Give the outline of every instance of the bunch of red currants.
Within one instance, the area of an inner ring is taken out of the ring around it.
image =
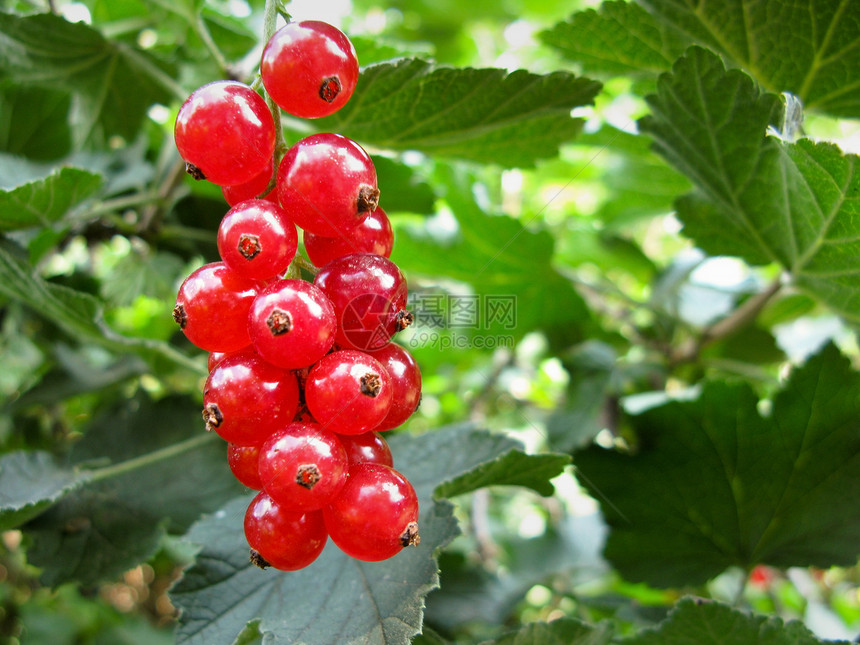
[[[421,394],[421,373],[413,357],[390,338],[410,323],[405,277],[389,257],[393,244],[392,227],[379,202],[376,172],[370,156],[355,142],[334,132],[317,134],[298,141],[278,159],[275,122],[265,100],[251,87],[235,81],[216,81],[195,90],[179,110],[175,127],[175,143],[191,174],[220,185],[230,208],[221,222],[216,240],[221,261],[203,265],[186,278],[179,290],[173,316],[191,342],[210,353],[203,412],[206,427],[228,442],[228,465],[242,484],[259,492],[245,513],[244,528],[254,563],[284,570],[302,569],[317,558],[329,537],[346,554],[364,561],[381,561],[418,542],[418,497],[408,480],[394,469],[390,449],[380,433],[401,426],[417,408]],[[264,49],[259,73],[266,92],[280,109],[304,119],[329,115],[347,103],[357,83],[358,65],[353,45],[344,34],[326,22],[290,22],[274,34]],[[311,283],[292,268],[298,245],[297,225],[302,229],[305,250],[316,271]]]

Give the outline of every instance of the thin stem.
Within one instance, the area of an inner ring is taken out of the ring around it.
[[[274,120],[276,136],[275,155],[275,168],[277,168],[278,163],[286,151],[287,147],[286,141],[284,137],[281,121],[281,114],[279,106],[274,102],[262,86],[263,95]],[[264,41],[268,42],[277,30],[277,23],[280,13],[278,0],[266,0],[264,15]]]
[[[181,454],[195,450],[206,444],[220,438],[214,433],[205,433],[186,440],[122,462],[90,471],[92,481],[101,481],[126,474]]]
[[[88,218],[96,217],[115,212],[144,205],[148,205],[159,201],[160,197],[156,191],[147,191],[132,195],[114,198],[102,201],[91,208],[86,214]]]
[[[230,67],[226,59],[214,41],[203,18],[202,13],[197,13],[196,18],[192,24],[196,34],[198,35],[216,62],[223,76],[227,77],[231,77]]]

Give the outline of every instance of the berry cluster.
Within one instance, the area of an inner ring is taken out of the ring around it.
[[[173,316],[189,340],[210,353],[203,412],[206,427],[228,442],[228,464],[238,480],[259,492],[245,513],[244,528],[255,564],[291,571],[307,566],[320,554],[328,537],[347,554],[367,562],[389,558],[406,546],[418,544],[418,501],[412,486],[393,466],[391,453],[381,433],[401,425],[416,409],[420,399],[421,373],[415,361],[405,349],[390,340],[412,320],[406,308],[407,286],[402,272],[390,259],[394,234],[385,212],[380,208],[376,172],[370,156],[355,142],[336,133],[321,133],[297,141],[279,160],[274,120],[263,98],[249,86],[234,81],[217,81],[196,89],[180,109],[175,126],[176,144],[192,175],[219,184],[230,207],[220,224],[216,243],[222,261],[206,264],[189,275],[179,289]],[[271,99],[284,111],[303,118],[325,117],[345,104],[357,83],[358,65],[352,45],[344,34],[324,22],[287,23],[265,46],[260,68],[261,81]],[[316,270],[312,283],[290,270],[298,247],[297,225],[302,229],[305,249]]]

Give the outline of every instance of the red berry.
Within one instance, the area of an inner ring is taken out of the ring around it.
[[[420,368],[410,353],[402,347],[394,343],[389,343],[380,349],[373,352],[372,356],[380,362],[388,374],[394,394],[388,415],[374,428],[378,431],[390,430],[403,424],[416,411],[421,399],[421,388],[422,382]]]
[[[336,341],[341,347],[370,351],[378,349],[388,343],[392,335],[409,324],[413,318],[405,308],[408,294],[406,280],[399,268],[389,259],[371,254],[351,254],[332,261],[320,269],[313,281],[331,300],[338,322]]]
[[[204,385],[203,396],[204,407],[203,414],[208,429],[214,431],[226,441],[240,445],[259,445],[275,431],[292,420],[299,406],[299,389],[297,380],[293,372],[271,365],[252,352],[242,352],[226,357],[215,366]]]
[[[198,178],[204,178],[218,185],[234,185],[248,182],[271,166],[275,143],[275,128],[273,119],[263,98],[246,85],[233,81],[215,81],[199,88],[192,93],[179,110],[174,129],[175,142],[181,157],[193,167],[188,170]]]
[[[309,410],[318,423],[336,433],[351,435],[370,431],[384,419],[390,409],[393,392],[388,374],[377,359],[357,350],[343,350],[328,354],[312,367],[305,383],[305,399]]]
[[[240,446],[236,444],[228,443],[228,464],[232,472],[239,482],[251,489],[260,491],[263,487],[262,481],[260,480],[258,468],[259,446]]]
[[[246,200],[260,197],[268,186],[273,174],[273,169],[271,163],[267,168],[247,182],[241,184],[229,186],[222,186],[222,193],[225,199],[230,206],[234,206]],[[277,203],[277,191],[273,188],[263,199]]]
[[[244,530],[246,538],[252,550],[252,561],[263,568],[269,565],[277,569],[288,571],[301,569],[312,563],[322,551],[327,540],[327,535],[321,511],[302,513],[286,509],[276,502],[265,492],[260,492],[249,505],[244,518]]]
[[[321,290],[309,282],[291,279],[275,281],[263,289],[253,301],[248,320],[248,330],[255,349],[266,361],[284,368],[296,369],[312,365],[328,352],[333,344],[336,326],[335,314],[331,303]]]
[[[348,469],[347,455],[342,445],[332,432],[316,424],[291,423],[271,436],[261,447],[259,461],[259,473],[265,489],[272,497],[287,508],[305,511],[318,509],[328,504],[345,483]]]
[[[347,233],[360,224],[367,214],[377,207],[379,195],[375,168],[369,155],[354,141],[338,134],[321,133],[300,140],[288,150],[279,167],[277,182],[279,200],[291,219],[301,228],[314,234],[332,237]]]
[[[202,349],[211,352],[233,352],[251,344],[247,323],[248,312],[259,288],[256,283],[231,271],[222,261],[204,265],[190,274],[180,287],[173,313],[174,319],[191,342]]]
[[[331,538],[342,551],[358,560],[377,561],[392,557],[408,545],[417,545],[420,541],[418,533],[418,500],[414,489],[402,474],[390,467],[379,464],[364,463],[350,468],[348,479],[339,494],[323,511],[326,527]]]
[[[251,199],[234,206],[224,217],[220,224],[217,239],[219,253],[225,264],[237,273],[251,279],[265,280],[273,278],[285,271],[295,255],[298,243],[296,228],[281,207],[267,200]]]
[[[369,213],[359,225],[347,233],[342,234],[336,237],[324,237],[310,233],[306,231],[303,237],[306,250],[309,258],[314,265],[321,267],[337,258],[354,253],[370,253],[388,258],[393,250],[393,231],[389,220],[382,207],[377,207],[373,212]]]
[[[286,112],[302,118],[316,118],[331,114],[338,110],[348,101],[356,86],[359,70],[356,54],[352,44],[346,35],[332,25],[323,22],[310,20],[290,23],[278,30],[267,43],[262,56],[260,71],[263,83],[271,98]]]
[[[347,454],[349,465],[351,467],[360,463],[375,463],[393,467],[393,458],[388,444],[379,432],[372,431],[356,435],[340,435],[339,438]]]

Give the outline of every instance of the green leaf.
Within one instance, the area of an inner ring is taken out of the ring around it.
[[[806,107],[839,116],[860,117],[860,15],[852,0],[770,0],[766,2],[751,2],[747,0],[642,0],[641,4],[660,22],[673,26],[692,42],[701,44],[723,54],[754,76],[763,87],[774,93],[790,92],[798,96]]]
[[[373,159],[381,194],[380,204],[387,213],[400,212],[423,214],[430,214],[434,211],[435,203],[435,196],[433,188],[428,182],[422,179],[416,171],[405,164],[377,154]]]
[[[657,150],[694,181],[698,190],[679,199],[676,206],[686,233],[710,254],[738,255],[754,264],[777,262],[792,274],[796,284],[840,314],[852,320],[860,319],[860,298],[854,284],[860,267],[860,174],[855,173],[858,156],[843,154],[835,145],[804,140],[788,144],[773,136],[765,136],[768,124],[774,122],[780,108],[778,97],[758,92],[750,78],[735,70],[727,71],[715,55],[695,47],[676,63],[672,74],[660,78],[657,95],[648,98],[654,115],[642,120],[641,128],[653,136]]]
[[[684,598],[678,602],[667,618],[657,627],[645,630],[624,641],[626,645],[824,645],[848,645],[847,641],[823,641],[818,639],[799,621],[784,622],[779,618],[745,613],[716,602],[690,598]]]
[[[88,140],[98,126],[107,135],[117,134],[129,141],[134,139],[148,108],[156,101],[167,105],[177,92],[174,82],[148,55],[123,43],[106,40],[100,33],[82,23],[71,23],[52,13],[44,13],[23,17],[0,13],[0,80],[52,89],[63,89],[73,94],[77,100],[76,109],[79,119],[75,124],[77,142]]]
[[[60,465],[50,454],[43,452],[32,452],[18,451],[0,456],[0,531],[14,528],[35,517],[64,496],[87,481],[88,475]]]
[[[598,9],[589,9],[572,15],[568,20],[540,33],[539,38],[546,44],[555,48],[568,59],[581,64],[587,73],[609,75],[653,75],[671,68],[672,63],[689,43],[686,39],[664,22],[657,20],[638,4],[614,0],[602,3]]]
[[[465,427],[455,427],[419,436],[393,436],[390,442],[396,467],[411,481],[419,497],[421,543],[415,548],[409,548],[388,561],[369,563],[348,558],[329,542],[319,559],[307,568],[295,572],[261,571],[248,562],[248,550],[241,521],[251,497],[236,499],[214,515],[198,522],[187,535],[190,541],[203,546],[196,563],[170,593],[174,602],[182,611],[177,641],[184,644],[230,642],[249,622],[259,617],[259,628],[267,642],[324,645],[331,643],[368,643],[407,644],[421,628],[424,597],[439,584],[435,551],[448,543],[458,532],[450,503],[434,500],[433,493],[443,482],[455,480],[510,451],[513,442]]]
[[[847,566],[856,562],[860,540],[860,513],[855,502],[860,494],[860,482],[855,475],[860,465],[860,376],[831,344],[793,373],[783,390],[774,397],[770,416],[761,416],[755,396],[749,385],[707,382],[697,400],[670,402],[630,418],[638,440],[638,450],[630,455],[595,447],[577,454],[574,461],[583,483],[599,501],[611,530],[604,554],[629,581],[643,581],[658,587],[701,584],[731,566],[750,567],[762,563],[778,566]]]
[[[320,128],[340,133],[373,146],[398,150],[417,150],[436,157],[450,157],[510,167],[531,167],[539,159],[556,156],[561,144],[575,137],[581,129],[582,121],[569,115],[574,107],[590,104],[601,87],[599,83],[564,72],[558,72],[541,76],[521,69],[509,74],[501,69],[456,69],[437,67],[420,59],[405,59],[400,61],[369,66],[363,70],[351,100],[335,115],[318,120]]]
[[[45,161],[59,158],[70,152],[71,136],[68,120],[70,101],[69,93],[47,89],[14,86],[0,90],[0,150],[34,160]]]
[[[30,561],[43,569],[43,581],[53,586],[73,579],[87,585],[112,577],[142,562],[155,551],[165,531],[182,534],[203,513],[213,511],[242,492],[226,463],[226,445],[217,437],[203,431],[198,404],[186,397],[168,397],[155,402],[143,394],[104,410],[85,431],[85,437],[75,446],[71,461],[81,465],[108,464],[91,470],[91,481],[68,494],[50,509],[23,528],[35,540],[28,552]]]
[[[548,623],[533,623],[493,641],[485,641],[480,645],[607,645],[611,642],[614,631],[610,623],[593,626],[571,618],[561,618]]]
[[[103,184],[101,176],[78,168],[60,167],[44,178],[26,183],[11,190],[0,190],[0,231],[6,231],[50,225],[60,220],[96,193]]]

